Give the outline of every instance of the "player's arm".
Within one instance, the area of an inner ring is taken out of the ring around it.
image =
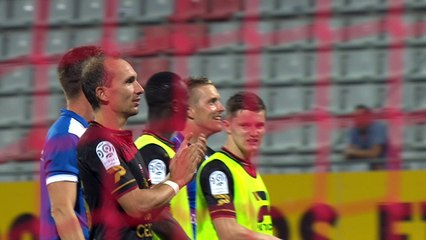
[[[378,144],[376,144],[371,147],[372,148],[366,149],[361,149],[353,145],[350,145],[345,151],[345,152],[348,157],[365,158],[375,158],[379,157],[383,149],[383,146]]]
[[[76,156],[76,140],[74,136],[66,135],[62,135],[50,140],[46,145],[47,161],[45,169],[47,178],[46,177],[46,182],[51,208],[51,216],[53,217],[59,235],[61,239],[85,239],[78,219],[75,213],[74,208],[76,202],[77,194],[78,172]]]
[[[75,214],[74,210],[76,195],[77,183],[69,181],[61,181],[59,182],[54,182],[47,185],[47,187],[51,204],[51,214],[55,222],[59,236],[64,240],[85,239],[79,222]]]

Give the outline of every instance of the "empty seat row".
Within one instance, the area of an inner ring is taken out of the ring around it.
[[[391,7],[390,0],[332,0],[329,5],[319,4],[315,1],[309,0],[291,1],[293,0],[265,0],[257,1],[247,0],[243,1],[221,0],[201,0],[195,1],[191,0],[169,1],[165,0],[153,1],[126,0],[120,1],[94,0],[79,0],[75,1],[59,0],[50,0],[49,4],[47,20],[51,23],[76,22],[91,23],[94,21],[102,21],[103,19],[123,21],[136,20],[154,21],[175,20],[191,20],[196,18],[207,19],[228,19],[233,16],[238,15],[251,15],[255,14],[268,15],[286,15],[295,16],[306,13],[313,13],[316,11],[329,11],[346,13],[352,11],[363,13],[378,9],[382,10]],[[35,17],[39,7],[36,0],[16,0],[12,1],[4,0],[0,0],[0,9],[7,9],[0,16],[10,24],[22,24],[34,22]],[[404,3],[411,9],[420,8],[426,6],[425,0],[408,0]]]
[[[59,93],[60,94],[38,95],[31,96],[23,95],[0,96],[0,115],[2,116],[0,120],[0,126],[5,127],[19,127],[37,125],[47,125],[52,123],[52,121],[56,119],[59,114],[59,110],[66,107],[66,103],[63,94]]]
[[[280,117],[303,113],[309,113],[315,110],[321,109],[337,115],[351,113],[356,105],[363,104],[377,109],[386,108],[400,108],[408,112],[426,110],[426,100],[424,93],[426,86],[423,81],[410,81],[406,80],[396,84],[390,84],[386,82],[377,82],[337,83],[329,85],[303,84],[293,84],[289,85],[277,84],[270,85],[265,81],[253,89],[265,100],[269,110],[269,117]],[[0,95],[14,95],[22,93],[46,93],[61,94],[55,63],[50,65],[42,65],[14,67],[0,75]],[[140,61],[136,61],[132,63],[138,74],[139,81],[144,84],[149,77],[156,72],[172,70],[183,76],[207,76],[218,86],[224,102],[233,93],[250,84],[250,79],[244,79],[240,76],[234,76],[226,73],[225,69],[217,68],[206,73],[191,68],[179,67],[179,63],[184,64],[185,59],[177,58],[171,63],[165,59],[159,58],[145,58]],[[228,69],[228,65],[233,63],[224,61],[224,68]]]
[[[61,92],[61,88],[57,73],[57,64],[45,64],[41,65],[27,66],[29,65],[9,67],[6,72],[3,72],[0,76],[0,94],[9,94],[30,93],[34,92],[55,93]]]
[[[213,22],[160,24],[126,25],[110,28],[104,28],[99,24],[92,24],[83,27],[79,26],[69,27],[61,26],[49,28],[45,33],[46,38],[43,51],[49,54],[62,52],[71,47],[86,44],[100,44],[102,39],[107,39],[115,43],[120,47],[137,50],[141,53],[154,53],[167,51],[192,53],[198,50],[211,51],[241,50],[255,48],[290,50],[297,48],[303,48],[312,49],[326,43],[344,46],[363,48],[367,46],[374,48],[383,44],[389,44],[393,39],[388,30],[383,16],[373,15],[358,15],[354,16],[341,16],[328,19],[313,20],[312,18],[301,17],[278,19],[274,20]],[[0,33],[0,44],[6,45],[1,48],[7,51],[0,54],[0,58],[9,58],[31,53],[35,28],[11,28]],[[409,43],[414,42],[426,43],[426,35],[424,30],[423,23],[426,17],[419,17],[407,15],[408,20],[405,24],[407,33],[400,39],[405,40]],[[332,32],[330,37],[323,39],[320,31],[316,30],[315,26],[320,26],[324,22],[329,25]]]

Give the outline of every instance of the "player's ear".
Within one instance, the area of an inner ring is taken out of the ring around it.
[[[223,126],[223,130],[224,129],[226,133],[230,134],[231,133],[231,129],[230,124],[231,119],[227,118],[225,118],[222,122]]]
[[[188,106],[187,109],[187,118],[192,119],[193,121],[195,114],[194,109],[190,106]]]
[[[107,102],[108,100],[108,95],[106,91],[106,88],[102,86],[96,88],[96,96],[99,100],[103,102]]]

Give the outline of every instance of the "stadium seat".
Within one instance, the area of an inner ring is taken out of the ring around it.
[[[182,56],[177,56],[179,55],[172,57],[171,69],[174,73],[175,72],[181,76],[207,76],[205,70],[206,69],[203,69],[204,64],[202,62],[202,56],[198,55]],[[216,81],[210,77],[209,78],[216,84]]]
[[[210,23],[208,28],[209,36],[208,50],[213,51],[228,50],[237,48],[241,46],[242,42],[241,25],[234,21],[228,21],[226,22],[214,22]]]
[[[8,151],[12,149],[19,150],[17,149],[21,150],[19,144],[20,146],[19,142],[23,136],[23,130],[19,128],[3,128],[1,129],[0,130],[0,152],[2,152],[6,153],[6,151],[2,151],[7,149]],[[17,154],[18,152],[19,151],[14,152]]]
[[[230,0],[213,0],[215,1],[210,1],[210,4],[206,15],[205,16],[206,19],[222,20],[226,20],[231,18],[235,13],[241,10],[241,8],[240,1]]]
[[[34,89],[36,92],[53,93],[57,93],[61,92],[61,86],[59,81],[59,77],[57,71],[57,65],[55,64],[48,64],[44,65],[38,65],[36,66],[38,71],[45,71],[41,74],[47,77],[43,79],[38,79],[35,84]]]
[[[6,38],[6,34],[2,33],[0,33],[0,60],[3,60],[5,58],[5,54],[4,50],[5,50],[4,44],[6,43],[5,38]]]
[[[341,52],[340,55],[341,61],[343,65],[344,71],[344,75],[342,76],[346,79],[343,81],[364,81],[374,79],[377,72],[377,54],[375,50],[369,49],[348,49]]]
[[[141,124],[146,122],[147,120],[148,112],[148,108],[145,97],[142,96],[140,101],[139,110],[138,114],[130,117],[128,120],[129,124]]]
[[[426,151],[421,149],[417,150],[408,149],[404,149],[402,153],[403,165],[403,169],[412,170],[426,169],[426,162],[424,158]]]
[[[279,15],[297,15],[303,13],[309,13],[313,12],[313,5],[310,5],[312,1],[306,0],[301,0],[297,1],[291,0],[279,0],[277,5],[273,12],[274,14]]]
[[[5,57],[9,58],[22,57],[29,57],[27,56],[31,53],[32,47],[32,35],[30,29],[25,29],[27,30],[11,30],[7,32],[6,33],[6,52]]]
[[[426,1],[424,0],[405,0],[404,2],[406,7],[408,7],[410,9],[416,9],[424,7],[426,7]]]
[[[426,76],[426,68],[424,67],[424,63],[426,60],[426,50],[422,47],[413,47],[407,49],[408,58],[407,65],[407,78],[414,79],[423,80]]]
[[[10,68],[6,74],[0,76],[0,93],[9,94],[23,93],[27,93],[33,91],[33,85],[32,81],[33,77],[33,72],[31,66],[20,67]]]
[[[91,24],[95,22],[100,22],[104,19],[105,5],[104,6],[105,1],[101,0],[86,0],[78,2],[80,3],[78,9],[77,16],[77,20],[75,20],[79,23],[86,23]]]
[[[253,52],[251,53],[241,53],[235,55],[235,77],[230,84],[238,86],[248,86],[246,87],[259,86],[263,82],[267,81],[265,80],[270,80],[271,76],[271,68],[266,61],[265,57],[266,53],[261,53]],[[268,82],[273,82],[272,80]]]
[[[6,95],[0,97],[0,116],[2,116],[0,119],[0,126],[8,127],[15,126],[19,126],[25,123],[30,113],[28,112],[31,110],[28,98],[22,95]]]
[[[369,163],[365,162],[358,162],[354,161],[350,162],[351,161],[345,161],[347,162],[332,165],[331,167],[331,171],[336,172],[361,172],[368,171],[370,170],[370,166]]]
[[[66,107],[66,102],[63,93],[55,93],[52,94],[33,95],[32,102],[33,106],[32,107],[32,112],[31,123],[34,124],[50,125],[58,117],[60,113],[60,109]]]
[[[332,130],[331,139],[331,146],[333,151],[339,151],[337,152],[343,151],[343,150],[346,146],[347,133],[348,129],[347,127],[343,127],[334,125]],[[343,156],[340,157],[343,158]]]
[[[351,12],[364,12],[372,9],[375,10],[379,8],[380,7],[379,0],[333,0],[333,6],[336,11]]]
[[[145,0],[143,3],[142,12],[142,20],[151,22],[149,21],[163,22],[168,20],[168,19],[172,14],[174,9],[174,5],[173,5],[175,1],[161,0],[153,1],[149,0]]]
[[[258,157],[253,160],[255,164],[263,166],[267,166],[272,167],[281,168],[285,169],[289,167],[295,168],[296,167],[300,169],[303,168],[304,163],[303,159],[299,157],[301,156],[295,153],[285,153],[277,155],[263,154],[259,155]]]
[[[45,52],[47,55],[60,54],[64,53],[66,51],[70,48],[70,43],[71,35],[69,31],[65,29],[50,29],[47,34],[47,36],[45,40]]]
[[[158,24],[159,25],[146,25],[142,26],[142,33],[141,40],[139,45],[138,52],[143,55],[156,54],[162,52],[166,52],[170,50],[171,46],[171,37],[170,39],[171,34],[170,27],[166,25],[162,25]]]
[[[154,74],[161,71],[166,71],[170,70],[170,63],[168,59],[159,57],[145,57],[147,58],[142,58],[140,61],[138,75],[138,81],[144,86],[149,77],[150,77]]]
[[[216,151],[220,150],[223,145],[225,145],[227,137],[227,134],[223,131],[218,133],[217,133],[209,137],[208,141],[207,143],[209,147]]]
[[[414,124],[408,124],[404,127],[404,131],[403,148],[407,150],[411,150],[416,149],[418,141],[419,142],[421,142],[424,137],[422,124],[423,125],[425,124],[423,123],[416,123],[418,124],[412,123]]]
[[[357,15],[347,15],[347,24],[345,27],[345,36],[346,40],[342,45],[349,46],[365,46],[368,44],[381,44],[383,29],[381,21],[383,21],[383,16],[377,14],[375,15],[367,15],[364,13]]]
[[[208,77],[217,84],[224,84],[226,83],[235,84],[235,81],[239,81],[236,78],[236,66],[235,55],[229,54],[219,54],[217,55],[207,55],[203,56],[202,61],[205,65],[204,66],[206,70],[206,76]]]
[[[307,113],[317,108],[316,98],[316,94],[320,94],[319,93],[317,86],[313,85],[308,85],[304,86],[300,86],[300,90],[302,103],[302,111],[303,113]]]
[[[8,1],[10,5],[11,15],[10,13],[11,18],[8,20],[7,24],[15,26],[23,26],[21,25],[29,26],[29,25],[34,23],[36,19],[35,20],[37,6],[36,4],[36,0],[14,0],[12,1]]]
[[[8,18],[7,18],[8,16],[7,15],[8,11],[7,6],[7,0],[0,0],[0,26],[6,25],[4,24],[6,23]]]
[[[272,45],[274,41],[275,31],[275,22],[271,20],[260,20],[257,19],[253,20],[247,20],[242,22],[240,26],[241,34],[241,45],[236,48],[238,50],[243,50],[247,51],[254,50],[258,50]]]
[[[48,20],[50,24],[62,24],[67,23],[74,19],[75,6],[74,4],[78,1],[58,0],[50,0],[49,3],[49,16]]]
[[[308,18],[304,17],[297,16],[290,18],[285,18],[277,22],[275,33],[275,44],[271,47],[276,48],[293,49],[293,51],[295,47],[307,47],[310,42],[311,38],[311,22]]]
[[[331,106],[330,111],[335,114],[347,114],[353,112],[356,105],[363,104],[367,106],[373,106],[375,102],[375,94],[374,89],[371,85],[365,84],[348,84],[336,85],[338,84],[331,86],[331,96],[330,100]]]
[[[175,2],[174,10],[171,19],[175,21],[186,21],[200,18],[204,17],[207,12],[209,0],[196,0],[198,1],[190,0],[181,0]]]
[[[116,28],[116,34],[115,39],[118,49],[122,52],[132,52],[137,50],[139,38],[139,29],[138,27],[130,26],[120,26]]]
[[[22,159],[23,155],[29,152],[25,149],[23,141],[25,130],[19,128],[13,127],[9,127],[0,129],[0,181],[13,181],[20,180],[24,174],[23,168],[22,170],[21,162],[16,161],[16,159]],[[33,178],[37,171],[34,167],[30,172]],[[37,163],[37,160],[32,162]],[[25,179],[30,181],[31,179]]]
[[[303,105],[301,89],[299,86],[283,86],[281,87],[277,86],[275,87],[262,87],[259,94],[265,103],[267,107],[267,113],[268,117],[282,117],[296,114],[302,112],[302,103]]]
[[[413,111],[426,110],[426,97],[425,95],[426,87],[424,83],[420,81],[421,82],[414,82],[408,81],[404,83],[404,90],[403,94],[404,103],[404,107],[406,111]]]
[[[119,6],[118,7],[117,18],[118,16],[118,21],[123,22],[128,22],[136,19],[140,17],[142,10],[141,3],[143,3],[139,0],[121,0],[123,1],[118,1]]]
[[[317,137],[318,133],[318,128],[320,127],[316,125],[318,124],[314,122],[306,122],[308,123],[303,123],[301,127],[301,142],[300,151],[305,152],[314,152],[318,147],[322,147],[326,145],[327,145],[328,147],[329,143],[325,142],[326,139],[318,141]]]
[[[267,16],[271,14],[276,8],[276,4],[277,4],[276,0],[261,0],[257,1],[245,0],[242,7],[243,9],[241,15],[245,17],[254,16],[259,16],[259,15],[263,16]]]
[[[425,30],[426,30],[424,22],[425,20],[424,14],[420,11],[419,12],[415,11],[417,12],[411,12],[408,14],[404,14],[403,19],[404,17],[404,23],[406,31],[406,37],[407,43],[411,45],[424,44],[426,41]],[[425,3],[426,5],[426,1],[424,1]]]
[[[172,25],[172,41],[171,46],[173,53],[178,54],[193,54],[201,49],[205,49],[207,46],[208,35],[207,34],[207,26],[204,24],[193,23],[189,24],[177,23]]]
[[[225,108],[226,103],[232,95],[236,94],[238,92],[242,90],[240,89],[228,88],[220,86],[217,86],[217,89],[221,97],[221,102]],[[216,86],[216,84],[213,78],[213,82]]]
[[[326,78],[330,80],[339,79],[343,78],[343,70],[341,58],[341,54],[337,50],[329,52],[321,51],[313,51],[305,52],[305,61],[306,61],[305,65],[306,77],[301,79],[302,82],[307,83],[313,83],[317,82],[322,79]],[[328,68],[324,68],[322,64],[326,61],[329,63]]]
[[[302,141],[302,128],[299,124],[295,123],[283,123],[278,120],[273,122],[268,122],[267,129],[262,145],[261,149],[265,154],[272,153],[276,154],[281,153],[296,152],[301,149]]]
[[[75,29],[72,33],[73,40],[74,40],[71,47],[75,47],[83,45],[92,44],[98,45],[101,43],[102,37],[102,29],[98,27],[92,27],[90,28],[83,28]]]
[[[268,70],[269,74],[263,78],[263,82],[267,84],[273,84],[296,83],[305,79],[306,75],[306,56],[305,52],[299,51],[287,51],[283,52],[273,52],[265,54],[261,57],[263,57],[262,71]]]

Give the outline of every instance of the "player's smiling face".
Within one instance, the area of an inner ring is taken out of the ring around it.
[[[222,130],[222,113],[224,112],[224,108],[220,100],[221,100],[220,95],[217,90],[213,85],[209,84],[198,87],[193,90],[193,94],[192,98],[190,102],[189,111],[189,117],[193,119],[204,135],[209,136]]]

